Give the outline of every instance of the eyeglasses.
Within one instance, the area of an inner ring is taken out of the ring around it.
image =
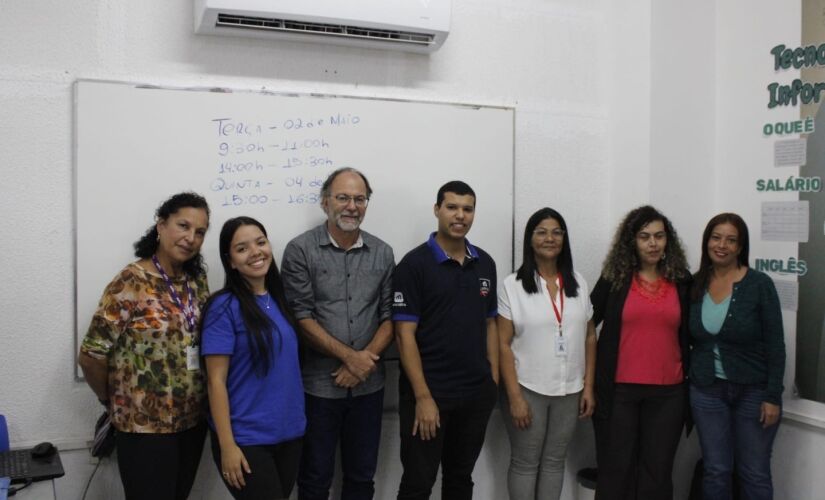
[[[559,239],[563,238],[566,232],[565,230],[558,228],[548,231],[542,228],[543,229],[537,229],[533,231],[533,236],[540,239],[545,239],[549,237],[555,239]]]
[[[369,201],[367,197],[362,195],[356,196],[352,196],[344,194],[339,194],[337,195],[330,195],[330,197],[334,199],[336,203],[342,206],[346,206],[352,201],[356,207],[363,208],[367,206]]]

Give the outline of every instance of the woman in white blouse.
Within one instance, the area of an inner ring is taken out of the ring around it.
[[[561,493],[567,448],[574,431],[577,418],[588,418],[596,407],[593,388],[595,370],[596,338],[588,287],[582,276],[574,271],[566,223],[560,213],[550,208],[542,208],[531,216],[525,228],[522,266],[500,283],[498,298],[501,379],[505,389],[502,394],[502,408],[510,411],[504,418],[511,443],[511,458],[508,474],[508,488],[511,500],[534,499],[558,499]]]

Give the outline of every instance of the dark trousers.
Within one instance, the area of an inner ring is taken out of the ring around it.
[[[597,500],[669,500],[673,499],[672,467],[684,423],[686,407],[685,384],[669,385],[616,384],[610,417],[606,419],[593,419],[596,432],[598,468],[596,495]]]
[[[346,500],[368,500],[374,496],[374,475],[376,470],[383,412],[383,398],[384,392],[383,388],[377,392],[361,396],[336,399],[324,398],[305,394],[305,406],[307,425],[298,479],[299,500],[327,500],[334,472],[336,450],[340,439],[343,480],[341,499]]]
[[[302,438],[292,440],[272,445],[239,446],[251,469],[251,474],[244,473],[245,486],[239,490],[231,486],[224,478],[224,483],[231,495],[238,500],[254,500],[287,499],[290,495],[296,479],[302,444]],[[222,471],[220,443],[217,435],[214,431],[210,433],[213,458],[220,475]]]
[[[116,446],[119,471],[127,500],[184,500],[188,497],[195,479],[201,456],[207,427],[204,422],[191,429],[182,432],[168,434],[128,433],[117,431],[116,436]]]
[[[412,394],[399,397],[399,416],[403,473],[397,499],[401,500],[429,498],[440,464],[442,469],[442,498],[452,500],[471,500],[473,490],[472,472],[483,445],[488,421],[497,399],[497,387],[491,378],[477,395],[464,398],[435,398],[440,418],[440,425],[434,438],[424,442],[419,435],[411,436],[415,415],[415,400]]]

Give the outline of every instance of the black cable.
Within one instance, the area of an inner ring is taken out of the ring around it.
[[[23,485],[16,487],[10,487],[7,491],[7,496],[9,497],[13,496],[19,491],[29,486],[33,483],[33,480],[30,478],[26,480],[26,481]]]
[[[99,458],[97,463],[88,480],[84,489],[83,495],[82,496],[82,500],[85,500],[93,478],[95,474],[100,466],[103,458]]]

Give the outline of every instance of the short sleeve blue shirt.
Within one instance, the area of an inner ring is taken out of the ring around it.
[[[217,355],[230,355],[230,363],[226,384],[229,397],[230,419],[236,443],[241,446],[276,444],[303,436],[305,429],[304,397],[298,358],[298,345],[296,333],[281,312],[273,296],[269,298],[269,309],[265,308],[267,296],[257,297],[259,306],[267,313],[275,326],[271,332],[271,363],[269,371],[263,377],[255,373],[252,363],[252,350],[256,347],[243,322],[238,301],[233,294],[225,293],[216,298],[210,305],[203,327],[201,352],[202,356]],[[214,430],[214,423],[210,415],[209,424]]]
[[[437,397],[465,397],[475,395],[492,375],[487,355],[487,319],[497,315],[496,280],[496,269],[494,261],[486,252],[467,243],[467,257],[460,263],[448,257],[436,242],[433,233],[427,242],[409,252],[397,266],[393,278],[393,320],[417,322],[416,340],[420,354],[424,375],[430,392]],[[412,390],[402,370],[399,383],[399,393],[409,394]]]

